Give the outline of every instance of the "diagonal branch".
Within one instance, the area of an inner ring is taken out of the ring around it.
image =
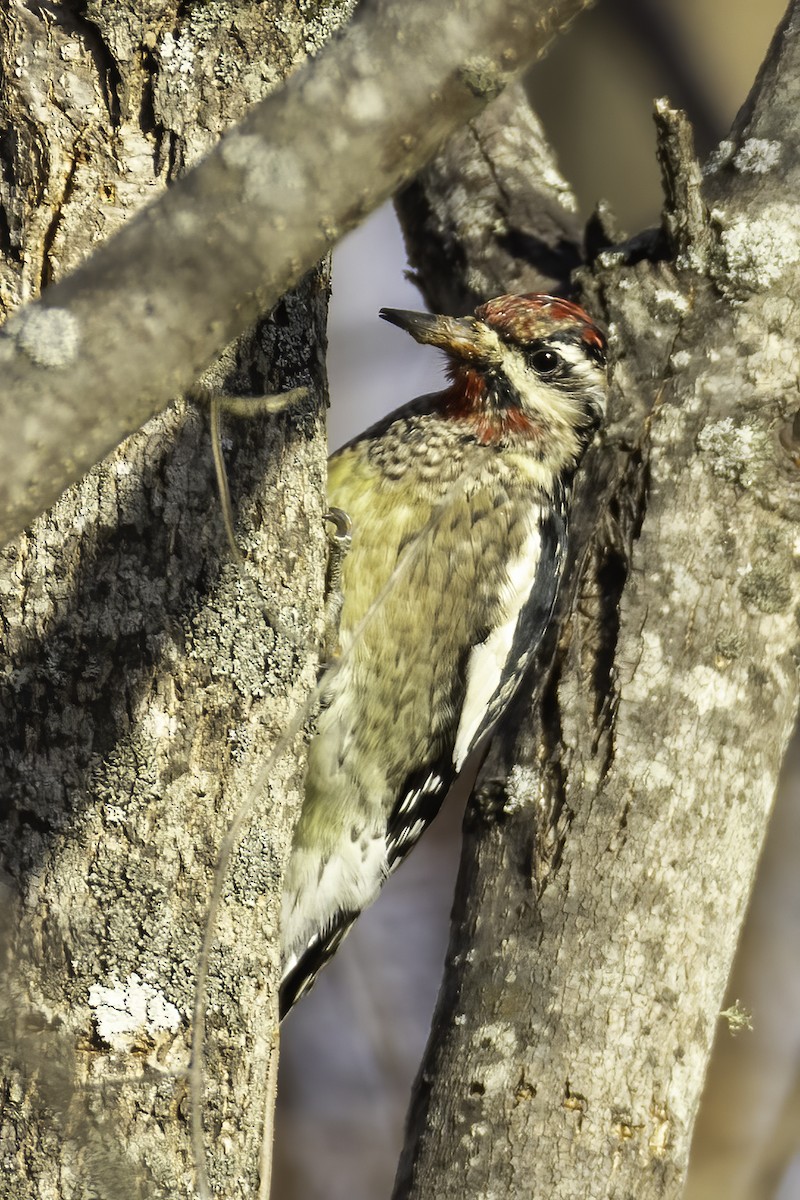
[[[4,541],[55,500],[59,492],[193,380],[214,356],[292,285],[337,240],[421,167],[448,135],[502,89],[588,0],[449,0],[375,0],[346,34],[293,76],[285,88],[257,105],[202,163],[96,253],[88,263],[8,322],[0,340],[1,398],[7,432],[0,455],[0,538]]]

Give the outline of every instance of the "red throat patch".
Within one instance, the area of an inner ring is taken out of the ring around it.
[[[532,420],[518,407],[492,408],[487,406],[487,385],[481,374],[476,370],[451,366],[450,371],[453,383],[442,395],[442,412],[446,417],[465,423],[481,445],[498,444],[511,434],[534,440],[541,436],[542,430],[540,425]]]

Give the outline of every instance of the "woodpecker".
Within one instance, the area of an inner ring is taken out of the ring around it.
[[[350,517],[352,546],[341,567],[342,602],[337,660],[310,745],[305,797],[285,882],[282,918],[284,971],[281,988],[281,1016],[311,985],[362,909],[370,903],[437,813],[445,795],[472,750],[485,741],[509,703],[551,619],[564,562],[571,483],[582,456],[604,417],[606,394],[606,341],[600,329],[578,305],[548,295],[498,296],[462,319],[383,308],[379,316],[447,354],[450,387],[411,401],[337,451],[329,460],[328,501]]]

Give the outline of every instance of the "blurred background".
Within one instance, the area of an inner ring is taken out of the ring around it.
[[[281,1200],[381,1200],[390,1196],[411,1086],[424,1047],[444,961],[466,786],[450,796],[438,820],[351,935],[284,1026],[273,1191]],[[528,89],[586,217],[600,198],[609,202],[622,228],[631,233],[658,222],[660,195],[651,115],[653,98],[664,95],[690,113],[701,159],[724,137],[739,106],[743,103],[786,4],[779,0],[598,0],[531,75]],[[800,1200],[800,753],[795,745],[787,761],[783,785],[728,996],[751,1013],[753,1029],[733,1037],[722,1020],[695,1140],[686,1200]],[[414,395],[442,387],[443,373],[437,355],[376,318],[379,307],[422,308],[419,295],[403,274],[407,267],[400,230],[388,205],[342,243],[335,254],[329,352],[331,449]]]

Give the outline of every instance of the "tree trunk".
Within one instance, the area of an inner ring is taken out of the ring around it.
[[[796,173],[800,140],[800,11],[794,3],[778,33],[751,96],[701,186],[685,123],[662,102],[656,109],[667,198],[662,231],[614,248],[595,222],[593,261],[581,278],[591,311],[607,319],[615,362],[608,433],[586,462],[574,519],[574,572],[557,640],[542,661],[531,704],[508,722],[484,766],[469,814],[446,976],[417,1084],[395,1193],[398,1197],[678,1197],[682,1190],[694,1117],[727,978],[798,700],[796,542],[800,503],[797,397],[800,365],[794,307],[800,260]],[[464,286],[486,268],[491,251],[482,246],[479,260],[464,263]],[[416,260],[429,293],[437,291],[418,246]]]
[[[225,444],[244,565],[231,563],[214,483],[207,406],[178,401],[134,435],[2,553],[4,681],[2,686],[4,934],[6,957],[2,1046],[8,1069],[0,1103],[4,1198],[194,1195],[196,1174],[229,1197],[255,1195],[275,1054],[277,952],[274,935],[281,876],[302,776],[302,728],[273,762],[269,753],[314,684],[324,560],[324,331],[329,278],[323,264],[223,358],[206,380],[212,389],[240,394],[277,392],[309,384],[309,398],[288,415],[225,421]],[[142,6],[99,2],[84,5],[1,5],[4,115],[0,295],[6,313],[60,277],[215,142],[221,133],[349,15],[354,0],[316,6],[272,4]],[[196,993],[217,853],[237,811],[240,819],[211,940],[207,982]],[[187,1080],[193,1015],[205,1010],[204,1095],[190,1098]]]

